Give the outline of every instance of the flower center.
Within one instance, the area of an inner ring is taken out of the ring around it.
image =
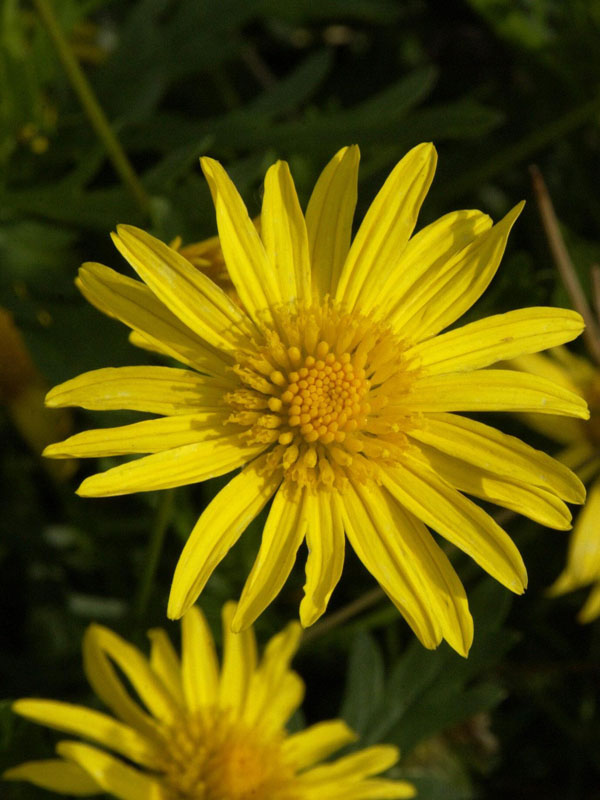
[[[227,422],[242,426],[241,437],[250,444],[263,444],[269,449],[268,470],[280,469],[285,480],[299,485],[342,489],[348,478],[359,481],[377,477],[378,464],[393,464],[406,444],[406,432],[412,425],[412,416],[402,410],[400,399],[409,387],[415,372],[414,367],[405,363],[403,343],[386,327],[360,314],[340,312],[327,301],[322,306],[278,313],[272,328],[262,332],[263,339],[238,355],[234,371],[240,379],[240,390],[226,394],[225,401],[234,409]]]
[[[276,738],[265,739],[259,730],[250,729],[222,712],[205,710],[196,715],[188,717],[167,731],[160,749],[159,764],[170,800],[296,800],[293,769],[283,761],[280,740]]]

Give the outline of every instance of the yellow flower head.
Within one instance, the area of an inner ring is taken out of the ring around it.
[[[578,620],[584,624],[600,617],[600,371],[586,359],[572,354],[565,348],[556,348],[547,355],[537,354],[523,356],[512,361],[511,365],[535,375],[547,377],[577,393],[587,400],[591,414],[589,421],[566,419],[549,416],[542,419],[527,417],[527,423],[563,446],[557,458],[576,472],[583,482],[590,483],[586,505],[577,518],[569,542],[566,566],[549,590],[550,595],[558,596],[592,584],[592,588],[587,600],[578,614]]]
[[[300,626],[294,622],[270,640],[259,662],[253,629],[237,634],[230,632],[235,606],[229,602],[223,609],[224,656],[220,670],[211,633],[201,612],[193,606],[182,619],[182,653],[181,662],[163,629],[150,630],[151,651],[149,660],[137,649],[103,626],[91,625],[84,638],[84,667],[90,685],[115,717],[86,707],[44,699],[22,699],[13,703],[13,710],[25,718],[88,741],[60,741],[56,747],[59,758],[25,763],[3,773],[6,780],[24,780],[62,794],[90,796],[104,791],[122,800],[353,800],[414,797],[414,787],[408,782],[373,777],[395,765],[399,755],[396,746],[375,745],[332,761],[323,761],[357,738],[342,720],[328,720],[288,736],[284,725],[301,703],[305,685],[289,665],[299,643]],[[114,668],[121,670],[138,697],[134,699]]]
[[[84,496],[107,496],[190,484],[244,467],[211,502],[192,531],[176,570],[167,614],[177,619],[193,604],[216,566],[255,516],[272,499],[258,556],[244,589],[232,626],[236,632],[251,624],[282,588],[305,537],[309,552],[300,619],[310,626],[324,611],[342,570],[345,536],[426,647],[434,648],[443,637],[459,652],[466,655],[472,639],[472,622],[462,584],[426,524],[470,555],[487,571],[514,592],[524,591],[527,572],[509,536],[462,491],[511,508],[553,527],[569,528],[571,516],[563,501],[583,502],[584,487],[568,469],[516,439],[453,412],[464,411],[529,411],[587,418],[585,401],[547,380],[509,370],[480,369],[494,362],[568,341],[581,333],[583,320],[573,311],[548,308],[523,309],[485,319],[437,336],[476,302],[494,275],[521,203],[496,225],[480,211],[451,212],[410,238],[436,166],[436,151],[430,143],[412,149],[391,172],[351,242],[359,153],[357,146],[341,149],[322,172],[303,216],[287,164],[278,161],[266,174],[259,233],[225,170],[211,158],[201,160],[212,193],[224,260],[243,307],[239,306],[180,254],[139,229],[120,225],[113,242],[143,280],[142,284],[98,264],[84,264],[77,282],[87,299],[133,328],[136,343],[176,358],[193,369],[142,367],[97,370],[55,387],[46,398],[51,406],[79,405],[91,409],[131,409],[163,416],[131,425],[82,433],[47,449],[49,457],[151,454],[86,479],[78,490]]]

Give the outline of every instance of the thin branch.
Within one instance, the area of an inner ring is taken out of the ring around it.
[[[600,321],[600,266],[597,264],[593,264],[590,269],[592,289],[592,300],[597,321]]]
[[[374,605],[385,596],[383,590],[378,587],[361,595],[354,601],[328,616],[328,617],[305,632],[302,638],[302,646],[309,642],[326,634],[340,625],[358,614]]]

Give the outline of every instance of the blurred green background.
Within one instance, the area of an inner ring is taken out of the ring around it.
[[[0,708],[0,768],[50,753],[56,736],[11,716],[9,700],[27,694],[93,703],[81,671],[80,644],[84,627],[96,619],[143,645],[147,628],[162,624],[176,639],[179,627],[165,619],[166,598],[179,551],[197,516],[222,482],[175,490],[166,506],[155,493],[103,500],[79,499],[73,492],[81,478],[111,463],[43,464],[40,446],[73,431],[125,421],[128,416],[42,411],[44,388],[95,367],[150,363],[153,357],[128,345],[126,329],[88,306],[72,284],[80,262],[92,259],[126,270],[108,235],[120,221],[143,226],[166,241],[194,242],[215,234],[213,206],[197,160],[206,153],[224,162],[254,214],[259,212],[263,172],[276,158],[288,159],[303,203],[325,163],[339,147],[356,142],[362,149],[358,220],[389,170],[416,142],[432,140],[439,150],[440,166],[419,225],[458,207],[479,207],[497,219],[521,198],[530,200],[513,233],[498,278],[468,318],[527,305],[570,303],[554,271],[531,191],[527,166],[536,162],[546,178],[575,265],[587,287],[589,266],[600,259],[600,3],[596,0],[318,0],[48,0],[33,3],[0,0],[0,648],[0,677],[5,704]],[[543,593],[563,566],[568,535],[515,518],[507,523],[528,564],[531,587],[523,598],[512,598],[459,553],[452,555],[470,596],[476,623],[475,645],[467,662],[444,646],[434,653],[423,650],[387,600],[377,600],[346,622],[313,629],[295,663],[308,684],[304,715],[311,722],[341,713],[368,741],[396,741],[404,751],[399,773],[416,781],[422,800],[481,798],[600,798],[600,723],[596,714],[600,673],[599,626],[578,627],[575,618],[582,594],[549,601]],[[73,56],[83,71],[140,181],[123,183],[78,98],[38,11],[50,5]],[[217,633],[221,603],[238,596],[259,544],[260,520],[246,533],[212,578],[200,601]],[[289,582],[256,627],[261,641],[296,615],[303,582],[303,551]],[[376,585],[350,551],[343,577],[330,603],[329,617]],[[166,513],[167,530],[155,577],[147,584],[150,534]],[[554,446],[504,417],[497,425],[549,450]],[[0,794],[13,799],[49,796],[28,786],[5,785]]]

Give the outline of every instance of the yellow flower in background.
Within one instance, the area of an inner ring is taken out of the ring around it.
[[[370,800],[414,797],[415,789],[409,782],[375,777],[398,762],[398,748],[388,745],[374,745],[329,762],[324,760],[357,738],[341,719],[325,721],[288,735],[284,726],[303,700],[304,683],[289,666],[299,644],[300,626],[294,622],[270,640],[260,661],[252,628],[238,635],[230,632],[235,606],[229,602],[223,609],[224,655],[220,669],[211,633],[201,612],[193,606],[182,619],[182,655],[180,660],[163,629],[150,630],[150,659],[107,628],[94,624],[87,630],[83,645],[85,673],[93,690],[115,716],[85,707],[46,699],[21,699],[12,704],[15,712],[28,719],[87,741],[60,741],[56,747],[59,758],[25,763],[4,772],[4,779],[25,781],[64,794],[91,796],[104,791],[123,800]],[[114,667],[119,669],[140,699],[134,699]]]
[[[92,498],[192,484],[244,467],[211,502],[194,527],[174,574],[168,616],[178,618],[194,603],[210,575],[253,518],[272,500],[259,552],[232,622],[236,632],[251,624],[281,590],[304,538],[309,551],[300,619],[307,627],[323,613],[342,571],[345,536],[425,646],[433,649],[443,638],[462,655],[467,653],[474,633],[464,588],[448,559],[432,538],[426,524],[471,556],[483,568],[515,593],[525,590],[526,571],[518,550],[503,529],[462,491],[515,510],[554,528],[569,528],[571,516],[563,501],[583,502],[584,486],[564,465],[487,425],[453,413],[460,411],[524,411],[588,418],[582,398],[545,379],[504,369],[482,369],[496,362],[572,340],[583,328],[579,314],[565,309],[531,308],[494,316],[440,335],[480,297],[495,274],[521,203],[494,227],[488,215],[472,210],[449,213],[410,238],[435,170],[436,152],[430,143],[412,149],[391,172],[351,242],[351,228],[357,192],[358,147],[343,148],[321,173],[303,216],[287,164],[279,161],[267,171],[259,234],[232,182],[218,162],[205,157],[201,163],[212,193],[223,256],[243,308],[176,251],[138,228],[119,226],[113,242],[144,282],[135,281],[99,264],[83,264],[77,283],[89,302],[133,328],[135,343],[175,358],[192,369],[129,367],[88,372],[51,390],[46,402],[53,407],[77,405],[90,409],[130,409],[162,416],[127,426],[83,432],[45,450],[57,458],[151,453],[86,479],[77,491]]]
[[[551,353],[523,356],[514,360],[510,363],[517,368],[552,380],[579,394],[588,401],[591,414],[589,421],[585,422],[549,416],[544,418],[527,416],[527,423],[560,444],[563,448],[556,457],[575,471],[585,483],[591,483],[586,504],[578,516],[570,539],[565,569],[550,588],[549,593],[556,596],[593,584],[587,600],[578,615],[578,620],[583,623],[592,621],[600,615],[600,371],[586,359],[568,352],[566,348],[555,348]]]

